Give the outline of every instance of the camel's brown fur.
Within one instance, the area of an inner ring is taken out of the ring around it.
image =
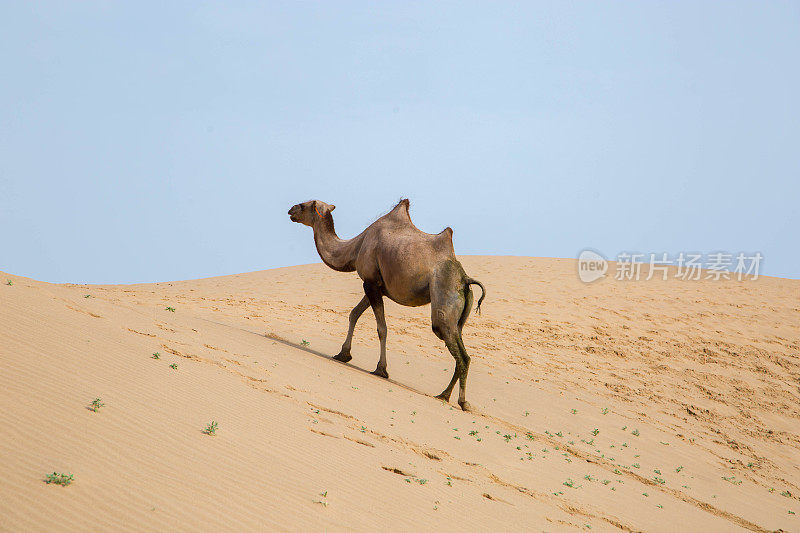
[[[345,363],[352,358],[350,353],[353,334],[357,321],[368,306],[372,307],[376,318],[380,347],[380,358],[374,374],[388,379],[386,356],[386,326],[384,314],[383,295],[404,306],[419,306],[431,303],[432,330],[443,341],[455,360],[455,371],[449,384],[438,398],[448,402],[457,379],[460,386],[458,404],[465,410],[470,409],[465,397],[466,383],[470,359],[463,344],[461,330],[469,315],[473,300],[470,284],[478,284],[483,292],[477,307],[478,312],[486,291],[481,283],[468,277],[455,255],[452,242],[452,229],[448,228],[436,235],[424,233],[413,225],[409,215],[409,200],[403,199],[391,211],[374,222],[359,235],[349,240],[340,240],[336,234],[331,213],[335,206],[314,200],[295,205],[288,212],[292,221],[312,227],[317,250],[324,263],[334,270],[345,272],[356,271],[363,282],[365,295],[350,313],[348,334],[340,352],[334,358]]]

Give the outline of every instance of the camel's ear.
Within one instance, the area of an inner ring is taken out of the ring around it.
[[[315,209],[319,216],[324,218],[326,216],[335,209],[335,205],[331,205],[320,201],[315,200],[314,205]]]

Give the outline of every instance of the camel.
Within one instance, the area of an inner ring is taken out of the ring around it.
[[[447,387],[436,397],[447,403],[457,380],[459,380],[459,406],[466,411],[471,410],[466,398],[466,383],[470,360],[462,340],[462,329],[472,308],[473,296],[470,284],[481,286],[482,294],[475,309],[478,314],[486,292],[483,284],[469,277],[456,257],[452,242],[453,231],[449,226],[438,234],[428,234],[415,227],[409,216],[409,200],[403,199],[388,213],[378,219],[357,236],[349,240],[341,240],[335,232],[332,214],[335,206],[316,200],[309,201],[292,206],[288,212],[291,220],[313,228],[314,240],[321,259],[328,267],[341,272],[357,272],[362,281],[365,295],[350,313],[348,333],[340,352],[333,358],[344,363],[351,360],[351,344],[356,323],[367,307],[371,306],[375,316],[380,344],[380,359],[373,374],[387,379],[386,340],[387,333],[383,301],[384,296],[401,305],[414,307],[431,304],[432,331],[443,341],[455,360],[455,370]]]

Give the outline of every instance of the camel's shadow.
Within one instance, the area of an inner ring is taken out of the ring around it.
[[[433,396],[424,392],[394,380],[380,377],[375,375],[370,371],[352,364],[339,362],[329,355],[302,344],[290,341],[273,333],[262,334],[243,328],[203,318],[205,321],[246,332],[257,336],[261,338],[266,338],[275,342],[278,342],[286,346],[297,349],[343,366],[351,370],[365,374],[375,379],[387,382],[407,390],[416,394],[440,401]]]
[[[344,366],[350,369],[369,375],[370,377],[384,381],[413,393],[432,399],[433,399],[452,410],[456,408],[448,402],[443,402],[435,396],[426,393],[403,383],[398,382],[389,378],[385,378],[378,376],[367,370],[349,363],[343,363],[326,354],[313,349],[306,345],[295,343],[271,333],[263,335],[269,339],[278,342],[290,347],[298,349]],[[486,416],[483,412],[473,407],[468,411],[473,415]]]
[[[298,349],[325,359],[332,359],[332,357],[326,354],[311,348],[307,345],[292,342],[273,333],[266,333],[264,337],[290,347]],[[366,372],[366,370],[354,367],[357,370]]]
[[[407,385],[393,380],[389,378],[383,378],[375,375],[369,370],[347,363],[343,363],[335,359],[329,355],[313,349],[306,345],[296,343],[283,338],[273,333],[269,333],[264,335],[268,339],[275,341],[287,346],[298,349],[344,366],[350,369],[370,376],[376,379],[382,380],[415,393],[428,397],[432,396]]]

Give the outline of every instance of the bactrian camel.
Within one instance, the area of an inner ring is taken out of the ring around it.
[[[409,216],[409,201],[403,198],[390,212],[378,219],[357,236],[349,240],[342,240],[335,233],[332,214],[336,206],[314,200],[295,205],[288,211],[291,220],[313,228],[315,244],[322,261],[330,268],[342,272],[356,271],[363,282],[365,296],[350,312],[348,333],[340,352],[334,359],[345,363],[351,360],[351,344],[356,323],[368,306],[372,307],[376,319],[378,336],[380,341],[380,358],[374,374],[387,379],[386,341],[387,329],[384,314],[383,295],[404,306],[421,306],[431,303],[432,330],[437,337],[444,341],[455,360],[455,369],[449,384],[437,398],[448,402],[455,384],[459,380],[459,405],[464,410],[470,410],[465,395],[470,358],[463,343],[461,333],[471,309],[473,297],[470,285],[477,284],[483,290],[477,306],[478,313],[486,291],[481,283],[469,277],[455,256],[452,240],[453,230],[448,227],[436,235],[423,232],[414,226]]]

